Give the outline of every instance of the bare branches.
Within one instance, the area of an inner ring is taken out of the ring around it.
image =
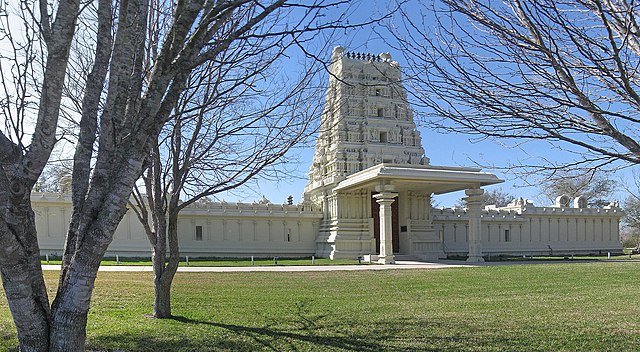
[[[39,0],[39,4],[40,16],[41,20],[40,22],[40,26],[44,41],[50,44],[52,35],[50,22],[48,10],[48,4],[46,0]]]
[[[560,172],[553,177],[542,181],[542,192],[548,199],[552,201],[557,197],[566,194],[572,199],[581,196],[585,197],[589,206],[598,207],[602,207],[608,205],[611,201],[609,198],[613,192],[616,184],[607,174],[596,170],[587,173],[567,171]]]
[[[332,8],[349,2],[320,0],[308,2],[232,0],[227,1],[141,0],[87,2],[82,11],[78,0],[54,2],[31,0],[20,3],[27,7],[23,25],[31,37],[19,46],[8,29],[0,27],[0,39],[13,43],[12,53],[0,53],[0,66],[11,61],[10,70],[3,68],[0,105],[8,119],[0,136],[0,150],[3,154],[0,179],[10,187],[0,188],[0,199],[5,210],[0,213],[0,260],[7,297],[18,326],[21,350],[83,350],[90,299],[98,267],[128,204],[133,189],[142,174],[147,185],[144,192],[136,190],[137,215],[143,221],[154,249],[155,282],[167,288],[178,264],[177,213],[184,204],[180,196],[202,197],[237,187],[282,160],[288,150],[305,138],[316,108],[314,76],[322,72],[313,63],[301,77],[284,77],[285,86],[274,87],[274,65],[290,48],[305,42],[303,32],[354,27],[340,23],[344,16],[331,19]],[[30,193],[61,134],[56,133],[62,118],[79,127],[73,174],[73,213],[68,232],[58,290],[49,315],[49,302],[41,273],[34,215],[30,205]],[[94,34],[72,42],[79,22]],[[38,113],[32,132],[26,122],[31,111]],[[67,70],[71,47],[78,50],[71,69]],[[39,322],[36,328],[22,328],[30,325],[20,318]],[[8,22],[6,12],[1,12],[3,22]],[[61,111],[63,96],[68,105]],[[20,76],[8,78],[5,71]],[[54,21],[47,12],[55,12]],[[65,78],[74,80],[65,86]],[[17,81],[15,91],[9,86]],[[31,143],[22,143],[31,136]],[[168,249],[169,261],[164,261]]]
[[[51,30],[52,35],[47,44],[47,59],[42,87],[43,91],[40,100],[38,115],[33,135],[33,141],[28,150],[22,163],[22,177],[29,180],[29,184],[33,186],[47,161],[56,141],[56,130],[60,105],[62,89],[64,82],[70,47],[74,32],[75,22],[79,9],[79,1],[66,1],[59,4],[56,19]]]
[[[21,156],[20,149],[17,145],[7,138],[4,134],[0,132],[0,165],[6,165],[15,163]]]
[[[36,79],[41,77],[40,61],[41,49],[37,44],[41,39],[35,18],[30,13],[30,8],[26,5],[16,9],[5,3],[0,3],[0,35],[3,45],[0,51],[0,69],[2,73],[0,77],[0,91],[2,95],[0,99],[0,108],[4,117],[4,132],[6,137],[18,144],[22,152],[29,143],[28,139],[31,132],[30,125],[34,123],[38,103],[37,94],[39,89],[35,83]]]
[[[146,202],[140,201],[145,197],[140,191],[135,195],[138,219],[153,225],[145,228],[152,244],[156,290],[155,316],[170,317],[169,290],[178,262],[177,214],[182,209],[204,199],[240,187],[257,178],[273,176],[285,160],[288,152],[311,135],[320,105],[321,87],[317,78],[325,73],[325,63],[304,46],[320,31],[355,27],[359,24],[343,24],[344,17],[339,15],[334,19],[321,18],[328,9],[350,4],[346,1],[317,1],[301,3],[278,0],[264,3],[244,0],[195,4],[179,1],[175,5],[176,18],[165,34],[149,33],[149,37],[164,41],[164,45],[150,44],[148,61],[150,68],[137,118],[129,124],[134,132],[143,131],[153,137],[147,140],[154,146],[146,158],[148,168],[143,177],[146,193]],[[280,66],[291,50],[298,49],[313,60],[301,72],[295,73]],[[151,20],[160,24],[162,15],[152,13]],[[127,143],[134,140],[133,133],[122,140]],[[150,216],[140,207],[149,207]],[[326,48],[324,40],[320,45]],[[156,127],[161,129],[150,133]]]
[[[111,13],[111,0],[100,0],[97,8],[98,26],[94,60],[92,70],[87,75],[85,91],[81,107],[81,117],[79,125],[79,136],[74,157],[75,164],[73,175],[73,197],[75,206],[82,207],[89,186],[90,166],[97,129],[98,112],[111,53],[111,49],[113,40],[111,32],[113,23]]]
[[[545,141],[567,145],[585,162],[602,157],[616,164],[640,163],[640,148],[638,126],[640,122],[639,97],[640,82],[638,40],[636,9],[623,1],[579,0],[566,2],[515,0],[503,3],[466,0],[446,0],[431,8],[425,17],[436,22],[435,28],[417,16],[404,12],[402,26],[393,29],[399,44],[397,48],[406,54],[409,69],[407,73],[414,100],[425,120],[447,130],[518,141]]]
[[[20,349],[48,351],[51,314],[47,292],[41,272],[34,213],[31,208],[30,199],[31,192],[39,176],[42,172],[57,140],[56,132],[59,118],[62,94],[69,54],[79,8],[79,1],[71,0],[58,3],[55,21],[50,30],[46,2],[39,2],[41,27],[34,17],[22,16],[26,43],[13,36],[7,10],[7,2],[2,2],[1,8],[3,20],[0,30],[2,43],[7,43],[13,52],[6,56],[0,51],[0,63],[11,62],[9,71],[2,67],[2,86],[3,92],[2,107],[6,121],[0,141],[3,162],[0,166],[0,179],[5,186],[0,189],[1,208],[0,217],[0,247],[5,249],[0,255],[5,293],[18,330]],[[31,40],[36,27],[45,28],[43,34],[46,38],[46,60],[41,77],[36,77],[34,66],[41,48],[35,48],[36,42]],[[37,117],[33,126],[28,126],[25,122],[30,103],[38,99]],[[41,79],[41,84],[32,90],[27,84]],[[31,143],[25,147],[22,138],[31,134]],[[36,91],[39,96],[32,98],[27,94]],[[11,83],[5,76],[14,75]],[[23,8],[31,5],[25,1]],[[32,133],[27,131],[32,127]]]

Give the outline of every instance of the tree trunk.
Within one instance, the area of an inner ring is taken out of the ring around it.
[[[93,281],[89,282],[80,282],[83,280],[76,280],[77,286],[68,289],[64,292],[64,296],[59,302],[57,309],[54,311],[50,339],[49,352],[78,351],[84,351],[85,347],[87,315],[89,308],[89,300],[93,287]]]
[[[154,308],[153,315],[157,318],[171,318],[170,290],[170,285],[166,284],[164,278],[165,272],[166,244],[166,217],[163,209],[160,213],[161,206],[154,212],[155,241],[153,244],[153,250],[152,261],[154,273]],[[158,206],[162,202],[158,199],[155,199],[154,205]]]
[[[95,277],[97,270],[78,270],[79,265],[74,261],[70,267],[66,289],[57,295],[53,305],[49,352],[76,351],[84,351],[87,317],[89,309],[91,296],[95,281]]]
[[[14,153],[19,147],[2,135],[4,148],[0,152],[0,182],[2,186],[0,190],[0,272],[8,304],[16,326],[21,351],[47,351],[49,343],[50,323],[50,307],[41,267],[34,213],[31,206],[30,195],[34,185],[47,162],[56,141],[56,129],[70,48],[74,32],[80,1],[72,0],[59,2],[54,21],[43,24],[39,29],[46,44],[47,54],[40,94],[36,124],[33,128],[31,143],[24,152]],[[40,2],[40,18],[49,18],[46,2]],[[6,156],[16,156],[15,160],[8,160]],[[11,118],[4,115],[2,120]]]
[[[170,295],[171,287],[171,282],[167,283],[161,279],[159,280],[154,280],[154,317],[159,318],[172,318],[171,307]]]
[[[7,266],[2,266],[2,279],[10,310],[16,326],[20,347],[20,351],[46,351],[49,341],[49,318],[48,311],[42,304],[42,297],[40,293],[34,290],[33,285],[38,279],[34,273],[25,265],[17,265],[13,267]]]
[[[37,287],[40,286],[44,288],[44,282],[42,278],[41,271],[39,278],[37,273],[33,271],[31,267],[25,263],[18,263],[14,265],[2,265],[2,280],[12,316],[16,327],[21,351],[46,351],[49,341],[49,316],[48,301],[45,301],[47,294]]]
[[[163,242],[156,242],[152,258],[153,262],[154,276],[154,317],[159,318],[171,318],[170,290],[171,286],[165,284],[165,280],[163,280],[165,272],[165,258],[166,248]],[[164,243],[164,236],[159,236],[159,237]]]
[[[170,297],[172,282],[177,270],[177,263],[172,263],[179,261],[172,258],[174,256],[170,256],[167,267],[164,266],[164,260],[163,263],[163,267],[161,275],[156,274],[156,278],[154,281],[154,317],[159,318],[171,318],[172,316]]]
[[[28,197],[25,201],[14,205],[13,211],[6,213],[6,222],[0,221],[0,271],[8,304],[16,326],[21,351],[45,351],[49,342],[49,329],[50,311],[46,287],[42,275],[41,266],[36,234],[34,214]]]
[[[85,346],[87,317],[90,306],[90,302],[101,260],[112,238],[112,234],[115,229],[115,225],[102,223],[98,220],[82,234],[83,244],[74,254],[63,279],[60,280],[60,286],[52,307],[52,316],[49,352],[78,351],[84,351]],[[123,211],[114,215],[120,218]]]
[[[157,318],[172,318],[170,297],[172,282],[178,267],[179,261],[179,251],[177,237],[177,217],[178,211],[173,202],[170,202],[168,214],[168,226],[164,226],[167,222],[167,217],[162,216],[162,221],[158,227],[158,231],[162,231],[167,236],[158,236],[158,241],[155,245],[153,259],[154,275],[154,316]],[[166,249],[165,240],[168,236],[169,246],[169,257],[166,261]]]
[[[89,269],[86,273],[71,269],[69,281],[71,284],[56,299],[54,305],[50,339],[49,352],[78,351],[84,351],[85,346],[87,317],[90,304],[90,299],[95,280],[95,271]]]
[[[166,266],[165,263],[165,252],[162,250],[162,255],[154,250],[153,260],[154,274],[154,317],[159,318],[171,318],[172,316],[170,296],[171,292],[172,281],[176,273],[179,261],[179,254],[171,253]]]

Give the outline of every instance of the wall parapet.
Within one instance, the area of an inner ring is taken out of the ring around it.
[[[550,206],[544,207],[527,206],[520,208],[486,208],[481,211],[481,218],[489,220],[508,219],[516,220],[528,216],[557,216],[586,217],[622,217],[624,214],[623,209],[615,207],[595,208],[567,208]],[[432,208],[432,218],[435,220],[464,220],[468,219],[466,208],[457,208]]]
[[[189,206],[184,208],[179,214],[183,215],[222,216],[272,217],[287,217],[322,218],[323,214],[321,211],[311,210],[309,205],[301,206],[291,205],[257,204],[235,203],[213,203],[206,206]]]
[[[320,213],[320,210],[315,209],[311,204],[300,204],[296,205],[280,204],[275,204],[271,203],[265,204],[258,203],[226,202],[196,202],[184,208],[192,210],[196,209],[209,210],[236,211],[240,212],[245,211],[262,211],[275,212]]]
[[[240,216],[290,216],[318,218],[322,218],[322,213],[319,209],[315,209],[311,204],[301,204],[295,205],[267,203],[269,204],[233,202],[219,202],[199,201],[185,207],[179,214],[183,215]],[[67,193],[47,192],[32,192],[31,199],[34,204],[44,203],[48,204],[61,203],[71,206],[72,202],[71,195]]]
[[[622,209],[618,208],[568,208],[556,207],[550,206],[552,207],[526,207],[519,211],[521,214],[540,215],[559,215],[582,216],[606,216],[621,217],[623,213]]]

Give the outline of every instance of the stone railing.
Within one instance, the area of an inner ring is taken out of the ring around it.
[[[616,207],[594,208],[574,208],[556,207],[552,206],[544,207],[527,206],[519,208],[486,208],[482,210],[481,217],[488,220],[516,220],[528,215],[549,216],[571,216],[612,217],[621,217],[623,213],[622,209]],[[432,216],[434,220],[444,220],[467,219],[467,208],[432,208]]]
[[[299,214],[297,215],[307,214],[312,215],[321,214],[320,210],[315,208],[310,204],[286,205],[288,204],[274,204],[270,203],[266,204],[254,203],[246,203],[236,202],[232,203],[228,202],[217,202],[199,201],[201,202],[196,202],[186,207],[183,212],[187,213],[203,211],[209,213],[224,213],[228,214],[232,213],[241,214],[243,213],[248,214],[272,214],[276,213],[283,214]]]

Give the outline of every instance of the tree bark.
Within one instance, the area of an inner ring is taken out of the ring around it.
[[[49,341],[50,310],[46,288],[42,274],[39,252],[37,246],[34,215],[30,203],[26,203],[22,214],[9,214],[6,223],[0,221],[0,254],[0,271],[5,292],[10,310],[16,325],[21,351],[46,351]],[[20,239],[28,239],[24,244]],[[34,241],[35,246],[27,241]]]
[[[154,248],[153,262],[154,272],[154,317],[159,318],[172,318],[171,301],[171,291],[172,281],[177,270],[179,259],[179,254],[171,255],[167,262],[164,251],[161,256]]]
[[[4,159],[0,169],[0,182],[3,186],[0,191],[0,272],[8,304],[16,326],[21,351],[47,351],[49,339],[51,313],[46,288],[42,274],[34,213],[32,209],[30,197],[31,191],[47,162],[56,142],[56,131],[66,70],[80,2],[76,0],[61,1],[56,12],[56,20],[52,23],[48,22],[47,1],[41,0],[40,4],[42,23],[41,31],[47,47],[47,56],[44,71],[37,119],[34,129],[31,143],[24,152],[21,150],[18,158]],[[7,140],[2,137],[3,149],[7,149]]]
[[[38,27],[46,43],[46,65],[43,75],[37,121],[28,147],[13,142],[0,132],[0,186],[0,232],[0,274],[17,330],[21,351],[84,351],[86,326],[91,297],[100,262],[126,209],[132,190],[141,174],[151,141],[157,141],[162,126],[168,121],[189,76],[197,66],[215,58],[237,40],[249,40],[251,33],[243,36],[286,2],[279,0],[267,7],[244,1],[199,2],[177,1],[171,23],[166,30],[160,52],[149,67],[142,65],[149,0],[132,0],[119,3],[119,14],[113,14],[110,0],[99,0],[98,14],[99,26],[94,69],[89,77],[84,97],[78,152],[74,157],[73,211],[56,298],[50,306],[41,268],[34,213],[30,201],[31,192],[48,159],[57,140],[56,131],[69,54],[80,6],[80,0],[60,0],[55,11],[55,20],[50,22],[47,0],[38,0],[41,13]],[[180,192],[174,192],[167,210],[162,205],[164,188],[156,193],[162,216],[154,220],[155,237],[149,236],[154,247],[154,268],[156,283],[155,313],[159,317],[171,317],[170,290],[179,262],[177,219]],[[255,34],[266,38],[272,35],[257,28]],[[308,29],[300,24],[291,34]],[[151,69],[145,80],[142,76],[146,69]],[[108,87],[102,87],[108,74]],[[110,30],[115,30],[115,39],[110,36]],[[318,5],[319,9],[330,5]]]
[[[58,293],[52,307],[52,319],[49,352],[76,351],[84,351],[87,317],[90,306],[90,301],[99,265],[108,245],[98,241],[86,240],[82,249],[75,254],[66,272],[66,279],[61,281],[64,286]],[[92,227],[93,234],[83,236],[86,237],[95,236],[98,231]]]
[[[154,308],[153,315],[157,318],[171,318],[170,292],[170,285],[163,284],[167,281],[162,279],[165,272],[166,240],[164,236],[158,236],[155,244],[153,247],[153,253],[152,257],[154,273]],[[156,229],[157,232],[160,229]]]
[[[154,271],[155,275],[154,282],[154,316],[157,318],[168,318],[172,317],[170,297],[170,292],[173,279],[175,276],[179,263],[179,249],[177,237],[177,218],[178,212],[176,199],[172,199],[169,205],[168,217],[162,217],[168,220],[168,226],[163,226],[166,222],[160,224],[159,231],[165,231],[166,236],[161,236],[163,243],[157,242],[154,248]],[[169,258],[166,260],[166,244],[163,242],[168,238],[169,245]]]
[[[170,295],[171,287],[171,282],[166,280],[162,280],[164,269],[162,274],[160,272],[160,279],[154,281],[154,317],[159,318],[172,318],[171,305]]]

